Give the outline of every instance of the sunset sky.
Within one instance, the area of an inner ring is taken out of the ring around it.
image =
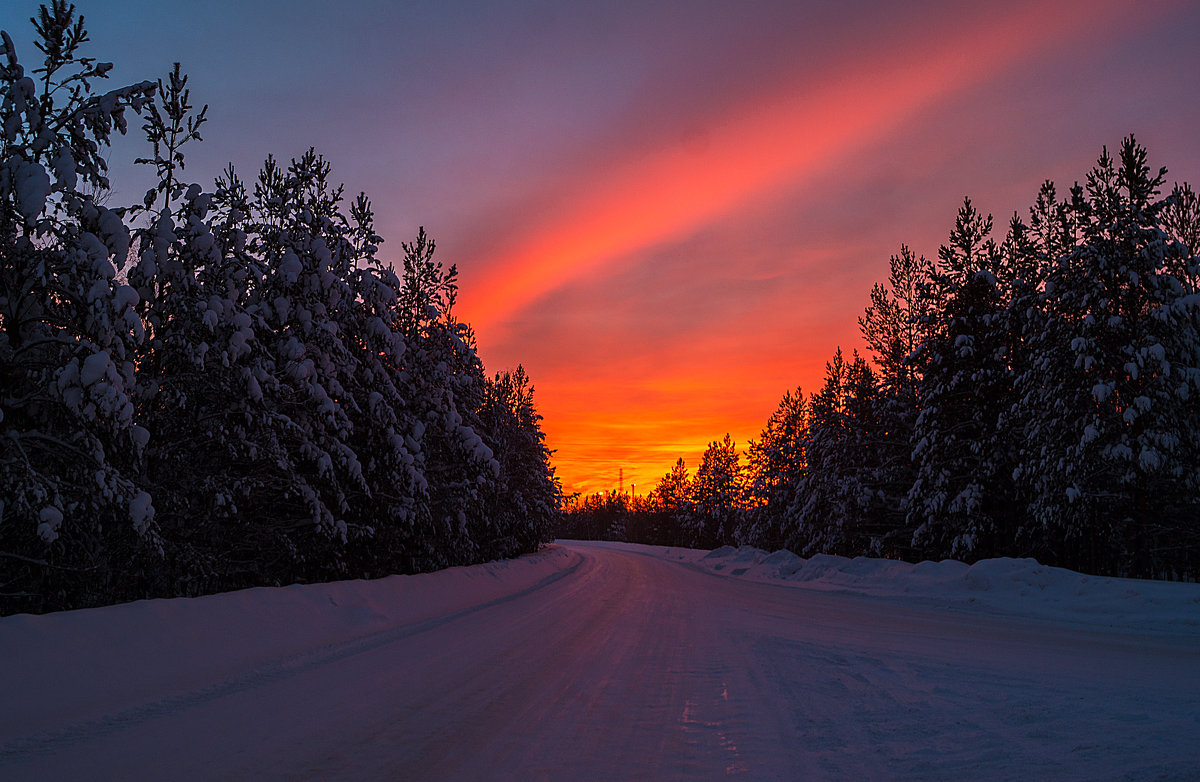
[[[681,455],[693,472],[705,445],[729,432],[741,447],[759,432],[786,389],[816,390],[833,350],[860,347],[856,319],[902,243],[934,256],[965,194],[1003,226],[1014,211],[1024,213],[1047,177],[1065,187],[1083,177],[1102,149],[1134,132],[1173,181],[1200,182],[1200,2],[969,2],[523,2],[246,0],[76,0],[92,32],[88,55],[115,61],[114,81],[163,76],[176,59],[190,75],[194,102],[210,104],[204,144],[189,150],[187,173],[205,185],[230,160],[249,178],[269,152],[286,159],[314,146],[332,161],[335,179],[372,196],[388,259],[423,225],[438,242],[438,256],[461,271],[460,317],[474,325],[488,372],[524,365],[532,377],[558,473],[567,492],[616,489],[619,471],[644,494]],[[8,0],[0,13],[28,68],[34,61],[27,21],[35,4]],[[118,202],[135,200],[146,186],[117,167]],[[122,143],[113,160],[145,153],[141,145]]]

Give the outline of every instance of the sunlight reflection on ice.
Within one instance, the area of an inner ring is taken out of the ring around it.
[[[702,719],[698,713],[698,702],[688,699],[685,704],[679,720],[688,739],[689,746],[700,752],[711,751],[717,748],[724,759],[725,776],[730,776],[749,773],[749,767],[744,763],[735,740],[728,731],[728,727],[723,719]],[[723,707],[729,700],[727,684],[722,680],[718,698],[712,698],[711,708],[726,711]],[[716,739],[715,745],[711,742],[714,734]]]

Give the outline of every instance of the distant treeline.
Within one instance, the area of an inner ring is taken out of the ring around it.
[[[706,547],[732,543],[798,552],[925,559],[1033,556],[1044,562],[1095,573],[1193,579],[1200,575],[1200,206],[1190,185],[1177,185],[1163,198],[1166,170],[1151,171],[1145,149],[1129,136],[1115,160],[1106,150],[1090,173],[1061,198],[1053,182],[1044,183],[1026,220],[1014,215],[1002,240],[993,239],[993,223],[966,200],[934,263],[904,247],[891,259],[888,282],[875,285],[859,323],[871,360],[838,351],[828,363],[825,384],[817,393],[789,392],[744,455],[727,437],[710,445],[693,477],[681,459],[647,497],[633,497],[620,491],[572,499],[557,531],[567,536]]]
[[[179,65],[162,80],[97,92],[111,65],[79,54],[87,34],[72,5],[57,0],[33,19],[43,62],[27,73],[6,33],[0,48],[0,613],[81,607],[151,596],[192,595],[233,588],[424,570],[526,553],[548,539],[562,499],[549,462],[529,379],[522,369],[485,377],[470,328],[453,317],[457,272],[443,269],[423,231],[404,250],[399,273],[379,259],[371,205],[362,194],[346,207],[325,160],[312,151],[284,166],[270,158],[249,186],[229,167],[210,191],[184,180],[184,145],[200,139],[206,108],[195,112]],[[124,133],[130,121],[142,122],[158,184],[133,207],[106,206],[110,186],[105,157],[112,132]]]

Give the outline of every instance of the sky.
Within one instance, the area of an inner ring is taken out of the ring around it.
[[[633,2],[306,0],[81,0],[92,39],[85,54],[114,62],[114,83],[161,77],[179,60],[190,77],[193,103],[210,105],[203,143],[188,150],[187,175],[206,186],[230,161],[249,179],[269,153],[287,160],[314,146],[332,162],[334,179],[372,198],[387,260],[423,226],[437,242],[437,258],[460,269],[459,318],[473,325],[489,373],[523,365],[532,377],[554,463],[566,491],[650,490],[680,456],[693,473],[707,444],[729,433],[742,448],[760,432],[786,390],[817,391],[834,350],[862,348],[856,320],[902,244],[933,257],[965,195],[1003,227],[1014,212],[1026,213],[1044,179],[1065,188],[1083,177],[1102,151],[1133,132],[1173,181],[1200,183],[1199,3],[1105,0],[1001,3],[773,0]],[[147,185],[120,162],[146,153],[136,131],[113,147],[114,201],[136,201]],[[31,2],[4,0],[0,20],[29,65]]]

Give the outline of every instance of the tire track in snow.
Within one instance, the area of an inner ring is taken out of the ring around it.
[[[209,686],[185,691],[117,712],[81,721],[52,730],[13,739],[0,746],[0,767],[31,756],[48,755],[64,747],[99,738],[154,720],[174,715],[195,707],[249,690],[292,678],[317,668],[344,660],[435,629],[482,611],[524,598],[576,573],[585,560],[573,551],[575,563],[518,592],[445,615],[413,623],[376,631],[360,637],[285,656]]]

